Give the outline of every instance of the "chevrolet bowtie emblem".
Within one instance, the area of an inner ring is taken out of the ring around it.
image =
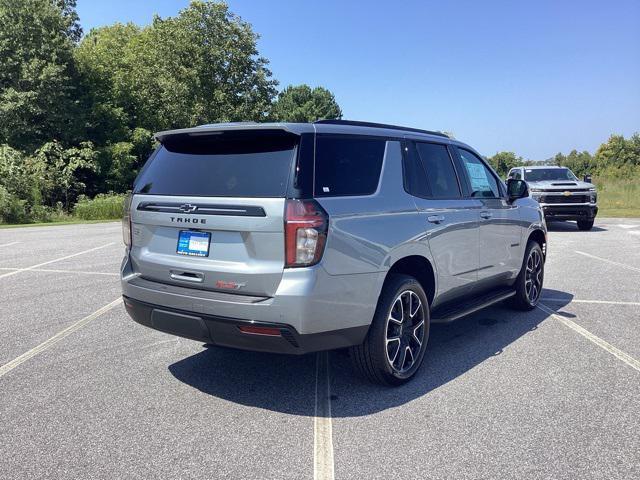
[[[184,205],[180,205],[179,209],[183,212],[187,213],[191,213],[195,212],[198,208],[196,205],[188,204],[182,204]]]
[[[571,192],[569,191],[564,191],[563,194],[565,196],[571,196]]]

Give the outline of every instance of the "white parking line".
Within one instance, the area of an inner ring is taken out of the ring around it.
[[[72,273],[92,275],[117,276],[121,275],[119,273],[109,272],[93,272],[89,271],[69,270],[48,269],[34,268],[28,268],[29,271],[43,272],[56,273]],[[22,268],[4,267],[0,267],[0,271],[22,271],[27,270]]]
[[[596,304],[617,305],[640,306],[640,302],[620,301],[591,300],[573,299],[567,298],[567,299],[551,297],[543,297],[541,300],[549,302],[562,303],[575,303]]]
[[[0,247],[5,247],[14,245],[20,243],[18,242],[10,242],[12,243],[0,244]]]
[[[316,378],[315,401],[314,438],[314,480],[334,480],[334,463],[333,454],[332,431],[330,388],[328,352],[319,352],[316,358]]]
[[[41,344],[28,351],[6,364],[0,367],[0,378],[4,375],[26,361],[47,349],[62,339],[81,328],[91,321],[115,307],[122,302],[122,298],[119,298],[104,306],[98,310],[87,316],[61,331]]]
[[[593,255],[585,252],[575,250],[577,251],[574,252],[584,256],[602,261],[608,263],[624,268],[635,271],[640,272],[640,268],[635,267],[621,263],[613,261]]]
[[[616,357],[631,367],[640,372],[640,361],[634,358],[625,352],[615,347],[599,337],[593,334],[576,323],[569,319],[556,314],[553,310],[543,304],[538,304],[538,308],[547,313],[557,320],[578,333]]]
[[[9,272],[4,274],[0,275],[0,279],[17,274],[21,272],[33,270],[40,267],[71,258],[88,253],[110,246],[115,244],[115,242],[110,242],[110,243],[97,247],[66,256],[38,264],[18,270]]]

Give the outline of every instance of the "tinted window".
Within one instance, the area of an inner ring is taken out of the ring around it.
[[[318,136],[316,146],[315,169],[315,196],[369,195],[376,191],[379,180],[385,149],[386,141],[382,139],[361,138],[352,136]]]
[[[500,197],[498,184],[494,176],[481,160],[474,154],[466,150],[458,149],[460,156],[468,174],[471,188],[471,197],[495,198]]]
[[[134,192],[159,195],[261,197],[285,197],[297,137],[291,135],[258,133],[252,134],[230,134],[226,133],[220,135],[194,136],[181,135],[166,139],[163,146],[144,168],[134,187]]]
[[[420,197],[431,197],[425,172],[419,158],[414,143],[407,143],[403,148],[404,180],[405,190],[411,194]]]
[[[450,157],[447,151],[446,146],[438,144],[422,143],[417,143],[417,148],[421,159],[425,168],[431,192],[432,198],[451,198],[460,197],[460,191],[455,171]]]
[[[516,179],[517,180],[521,180],[522,178],[521,170],[519,169],[513,172],[512,178]]]

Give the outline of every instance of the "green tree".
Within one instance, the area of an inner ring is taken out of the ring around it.
[[[140,34],[140,28],[132,23],[124,24],[117,23],[113,25],[92,29],[88,35],[83,38],[74,52],[76,61],[89,95],[89,101],[92,106],[88,116],[88,138],[99,145],[127,140],[136,124],[136,120],[132,106],[128,101],[128,86],[115,80],[130,66],[126,63],[125,53],[131,40]]]
[[[574,148],[566,157],[563,154],[561,159],[559,156],[558,160],[563,160],[558,165],[567,167],[577,175],[580,177],[587,173],[590,173],[594,166],[593,158],[588,151],[579,152]]]
[[[164,19],[156,16],[151,25],[131,37],[124,49],[121,68],[116,69],[113,79],[116,105],[121,107],[135,119],[137,126],[153,131],[169,128],[186,127],[209,122],[252,120],[260,121],[266,118],[276,91],[276,83],[267,67],[267,60],[257,55],[257,37],[250,25],[231,13],[225,3],[194,1],[177,16]]]
[[[44,142],[55,138],[69,145],[81,137],[83,122],[77,74],[72,55],[74,44],[80,33],[73,1],[31,0],[0,0],[0,143],[5,143],[22,150],[33,151]]]
[[[54,206],[60,201],[68,212],[74,200],[85,191],[86,184],[84,179],[96,170],[96,158],[97,154],[90,142],[82,142],[79,146],[66,149],[58,142],[47,142],[37,150],[32,158],[27,160],[27,164],[35,177],[39,180],[40,191],[47,205]]]
[[[640,134],[636,133],[627,140],[621,135],[611,135],[607,142],[600,145],[595,155],[595,160],[598,166],[604,167],[611,166],[634,165],[640,165]]]
[[[497,153],[493,156],[487,159],[497,173],[502,177],[506,177],[506,176],[511,168],[524,165],[526,163],[522,157],[518,156],[513,152],[507,152],[503,151]]]
[[[338,119],[342,117],[342,112],[333,95],[330,91],[322,87],[317,87],[312,89],[307,84],[295,86],[289,86],[281,92],[273,106],[272,115],[273,119],[277,121],[300,122],[312,122],[321,119]]]

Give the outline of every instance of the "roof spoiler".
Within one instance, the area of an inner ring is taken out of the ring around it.
[[[220,135],[226,132],[255,131],[281,130],[295,135],[299,135],[307,131],[302,125],[278,123],[237,122],[227,123],[208,124],[190,128],[169,130],[159,132],[155,133],[154,137],[158,142],[163,143],[166,138],[177,135],[198,136]]]

